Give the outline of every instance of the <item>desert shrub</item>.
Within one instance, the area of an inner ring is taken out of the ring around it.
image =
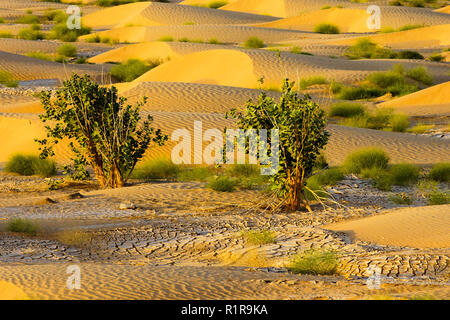
[[[216,38],[212,38],[207,42],[210,44],[222,44],[222,42],[221,42]]]
[[[448,162],[446,163],[439,163],[435,164],[429,173],[429,178],[433,180],[433,181],[446,182],[450,182],[450,163]]]
[[[12,38],[15,36],[10,32],[2,32],[4,31],[0,32],[0,38]]]
[[[92,234],[86,231],[82,230],[65,230],[67,231],[58,232],[56,236],[56,238],[60,243],[71,246],[81,247],[89,247],[92,243],[94,239]]]
[[[175,41],[173,40],[175,39],[171,36],[163,36],[159,38],[158,41],[169,42]]]
[[[394,185],[405,186],[415,183],[418,181],[420,174],[419,168],[411,164],[402,163],[404,164],[397,164],[392,166],[389,170],[392,178],[392,182]]]
[[[428,203],[428,204],[433,205],[438,205],[449,204],[450,202],[450,193],[446,192],[432,191],[427,195]]]
[[[402,205],[402,204],[406,205],[410,205],[414,202],[413,201],[410,196],[406,195],[405,193],[400,193],[402,194],[396,194],[389,197],[389,200],[394,203]]]
[[[56,174],[56,162],[46,159],[41,159],[37,156],[33,155],[21,154],[15,154],[9,158],[5,166],[5,171],[27,176],[34,175],[39,175],[44,177],[48,177],[52,176]]]
[[[17,38],[27,40],[40,40],[44,39],[44,35],[39,29],[33,28],[27,28],[20,30],[17,36]]]
[[[21,24],[39,24],[40,22],[39,17],[35,15],[28,14],[26,15],[21,17],[16,20],[16,23]]]
[[[340,32],[339,28],[335,25],[326,23],[322,23],[317,25],[314,27],[314,32],[324,34],[339,34]]]
[[[246,231],[242,232],[242,236],[245,240],[247,244],[254,245],[261,245],[275,243],[275,233],[268,230],[248,230],[250,231]]]
[[[377,168],[382,169],[386,169],[389,161],[389,157],[384,150],[376,147],[369,147],[360,149],[348,155],[344,162],[344,167],[347,172],[354,173],[360,173],[362,170],[367,169]]]
[[[320,153],[318,157],[316,159],[314,165],[313,170],[318,170],[323,169],[328,167],[328,163],[324,154],[322,153]]]
[[[386,72],[377,72],[372,74],[367,77],[367,80],[371,83],[381,88],[388,88],[388,87],[400,84],[404,84],[405,80],[403,76],[400,74],[394,71],[388,71]]]
[[[180,168],[176,165],[169,159],[154,159],[156,160],[151,160],[144,163],[136,168],[133,172],[130,177],[134,179],[150,180],[153,179],[176,179],[177,175],[180,170]]]
[[[236,164],[234,165],[230,165],[227,169],[226,171],[227,175],[239,177],[250,177],[260,175],[260,169],[258,165],[246,164]]]
[[[326,79],[324,77],[320,76],[315,76],[313,77],[305,78],[300,80],[300,87],[301,89],[305,89],[310,86],[318,84],[324,84],[328,83]]]
[[[263,41],[257,37],[250,37],[249,39],[245,41],[244,46],[247,48],[263,48],[265,45]]]
[[[428,125],[420,123],[417,124],[417,125],[411,128],[407,129],[407,132],[418,134],[421,134],[426,132],[435,127],[433,126],[435,125]]]
[[[79,64],[83,64],[88,63],[88,59],[85,57],[80,57],[74,61],[76,62],[74,63]]]
[[[54,57],[50,55],[42,52],[36,51],[38,52],[30,52],[26,53],[26,56],[29,57],[37,59],[49,61],[53,61]]]
[[[405,132],[406,130],[409,126],[409,120],[407,115],[403,114],[395,114],[391,116],[389,121],[392,131],[397,132]]]
[[[407,50],[405,51],[401,51],[397,53],[397,58],[400,59],[415,59],[420,60],[424,59],[424,56],[419,53],[414,51]]]
[[[18,86],[18,82],[15,78],[12,73],[8,72],[9,71],[0,70],[0,84],[2,84],[6,86],[7,87],[16,87]]]
[[[226,1],[213,1],[208,4],[208,7],[213,9],[217,9],[224,6],[229,3]]]
[[[9,220],[6,226],[6,230],[12,232],[22,233],[27,234],[31,236],[33,236],[37,234],[39,227],[37,224],[30,220],[21,218],[14,218],[10,220]]]
[[[344,179],[344,175],[343,171],[339,168],[330,168],[330,169],[322,171],[312,176],[307,180],[310,185],[321,186],[331,186],[335,184],[341,180]]]
[[[351,46],[346,50],[345,55],[351,59],[359,59],[363,58],[372,59],[383,59],[395,58],[396,54],[392,52],[392,50],[384,48],[367,38],[363,38],[358,40],[357,40],[355,44]]]
[[[385,90],[377,88],[369,87],[346,87],[342,86],[340,90],[336,96],[338,99],[347,100],[354,100],[367,99],[381,96],[381,95],[385,94]]]
[[[70,44],[63,44],[58,48],[57,53],[62,56],[69,57],[75,57],[77,53],[77,48],[74,46]]]
[[[413,25],[409,24],[410,25],[405,25],[399,28],[398,31],[404,31],[411,30],[424,27],[424,25],[422,24],[417,24]]]
[[[75,42],[78,38],[80,36],[88,34],[91,32],[91,28],[83,26],[82,25],[80,29],[69,29],[66,24],[67,23],[57,23],[51,30],[47,36],[48,39],[57,39],[66,42]]]
[[[64,12],[61,10],[55,10],[49,9],[51,10],[46,10],[44,13],[44,18],[48,21],[54,21],[52,22],[62,23],[67,21],[68,15]]]
[[[332,81],[330,85],[330,90],[331,90],[333,94],[337,94],[341,92],[341,91],[344,87],[344,85],[338,82],[334,81]]]
[[[288,267],[289,270],[294,273],[304,274],[323,275],[331,275],[336,274],[339,262],[336,252],[329,250],[310,249],[296,255],[292,258]]]
[[[177,180],[180,181],[207,181],[208,179],[216,174],[215,170],[213,168],[205,167],[192,167],[190,168],[183,168],[185,169],[179,171],[177,175]]]
[[[374,168],[370,168],[361,170],[361,176],[364,178],[373,180],[372,181],[372,185],[378,189],[384,191],[390,191],[393,183],[392,180],[392,175],[387,170],[377,167],[372,167]]]
[[[160,61],[156,61],[148,63],[144,61],[137,59],[130,59],[123,63],[122,63],[111,68],[110,72],[112,76],[121,82],[129,82],[134,80],[161,63]]]
[[[365,114],[365,109],[363,105],[354,103],[344,102],[340,102],[332,105],[329,114],[330,117],[342,117],[346,118],[363,115]]]
[[[230,192],[234,191],[237,184],[237,181],[228,177],[224,176],[218,176],[220,177],[210,179],[207,185],[207,187],[213,190],[221,192]]]
[[[407,76],[410,78],[427,85],[432,85],[433,83],[433,79],[429,72],[428,72],[426,68],[420,66],[415,68],[414,68],[407,71]]]
[[[36,141],[40,144],[41,157],[45,158],[54,155],[53,146],[61,140],[68,138],[72,153],[72,165],[64,168],[74,177],[81,179],[89,177],[86,168],[88,164],[93,168],[100,187],[122,187],[129,177],[138,162],[142,157],[151,144],[163,145],[168,137],[151,127],[152,118],[149,114],[143,122],[138,111],[145,101],[134,106],[126,104],[126,99],[118,96],[117,90],[114,86],[105,88],[92,81],[88,75],[81,77],[75,74],[68,80],[64,81],[63,87],[53,92],[43,92],[41,96],[41,103],[45,112],[39,117],[42,121],[50,123],[45,127],[48,138]]]
[[[294,83],[287,79],[283,82],[280,102],[276,103],[273,99],[267,96],[266,92],[262,91],[256,103],[252,99],[240,110],[232,109],[228,115],[237,119],[237,125],[239,129],[246,130],[250,128],[266,129],[267,130],[278,129],[279,139],[279,160],[280,166],[276,168],[265,168],[270,176],[271,187],[281,201],[291,210],[296,210],[302,208],[311,209],[305,197],[303,187],[306,180],[312,173],[315,162],[321,151],[327,143],[329,134],[325,129],[326,125],[326,118],[323,110],[307,96],[300,96],[294,88]],[[271,137],[268,136],[267,145],[271,148]]]
[[[438,53],[434,53],[428,57],[427,60],[436,62],[440,62],[444,60],[445,59],[444,56]]]

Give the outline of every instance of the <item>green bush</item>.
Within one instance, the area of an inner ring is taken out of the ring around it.
[[[415,59],[420,60],[424,59],[424,56],[419,53],[414,51],[407,50],[405,51],[401,51],[397,53],[397,58],[400,59]]]
[[[20,30],[17,36],[19,39],[30,40],[40,40],[44,39],[44,35],[39,29],[33,28],[28,28]]]
[[[446,192],[432,191],[434,192],[430,192],[427,196],[428,200],[428,204],[433,205],[438,205],[449,204],[450,202],[450,193]]]
[[[341,117],[346,118],[363,115],[365,114],[365,109],[363,105],[354,103],[345,102],[342,102],[338,103],[332,104],[329,114],[330,117]]]
[[[18,85],[18,81],[14,78],[13,74],[7,71],[1,70],[0,71],[0,83],[6,86],[7,87],[17,87]]]
[[[177,165],[173,164],[171,160],[165,159],[156,159],[154,160],[150,160],[139,166],[132,172],[131,178],[136,179],[148,180],[155,179],[176,179],[180,169]]]
[[[41,159],[37,156],[33,155],[15,154],[8,160],[5,166],[5,171],[27,176],[34,175],[39,175],[44,177],[48,177],[52,176],[56,174],[56,162],[46,159]]]
[[[249,39],[245,41],[244,46],[247,48],[263,48],[265,45],[263,41],[257,37],[250,37]]]
[[[362,177],[367,179],[371,179],[372,181],[373,186],[380,190],[385,191],[390,191],[393,183],[392,179],[392,175],[387,170],[377,167],[372,167],[374,168],[364,169],[360,172]]]
[[[251,177],[260,175],[260,169],[258,165],[246,164],[236,164],[234,165],[230,165],[227,169],[226,171],[227,175],[239,177]]]
[[[57,53],[62,56],[69,57],[75,57],[77,53],[77,48],[74,46],[70,44],[63,44],[58,48]]]
[[[341,180],[344,179],[344,174],[341,169],[337,168],[330,168],[332,169],[325,170],[318,173],[310,177],[307,181],[307,185],[320,186],[331,186],[335,184]]]
[[[433,126],[435,125],[428,125],[420,123],[417,124],[417,125],[411,128],[407,129],[407,132],[418,134],[421,134],[426,132],[435,127]]]
[[[28,14],[26,15],[21,17],[16,20],[16,23],[19,24],[39,24],[40,22],[39,17],[35,15]]]
[[[29,220],[20,218],[14,218],[9,221],[8,222],[6,226],[6,230],[11,232],[24,233],[33,236],[37,234],[39,228],[37,224]]]
[[[404,31],[411,30],[424,27],[424,25],[422,24],[418,24],[414,25],[408,24],[410,25],[405,25],[399,28],[398,31]]]
[[[315,76],[313,77],[305,78],[300,80],[300,87],[301,89],[305,89],[310,86],[318,84],[326,84],[328,83],[326,79],[324,77],[320,76]]]
[[[44,12],[44,18],[48,21],[50,21],[58,23],[62,23],[67,21],[68,15],[61,10],[55,10],[49,9]]]
[[[296,273],[302,274],[325,275],[332,275],[337,273],[338,264],[339,262],[337,254],[333,251],[325,250],[311,249],[297,255],[292,258],[288,268],[291,272]]]
[[[429,178],[433,180],[433,181],[446,182],[450,182],[450,162],[446,162],[448,163],[441,163],[435,164],[429,173]]]
[[[49,39],[58,39],[64,42],[75,42],[78,38],[80,36],[88,34],[91,32],[91,28],[83,26],[82,25],[80,29],[69,29],[66,24],[67,23],[59,23],[54,26],[50,32],[47,37]]]
[[[436,62],[440,62],[444,60],[445,58],[444,56],[438,53],[434,53],[428,57],[427,60]]]
[[[324,34],[339,34],[340,32],[339,28],[336,25],[324,23],[323,23],[316,25],[314,28],[314,32]]]
[[[159,38],[158,41],[166,42],[170,42],[174,41],[174,38],[171,36],[163,36]]]
[[[180,181],[202,181],[202,182],[206,181],[217,173],[215,171],[213,168],[207,167],[193,167],[191,168],[183,168],[185,169],[179,171],[177,176],[177,180]]]
[[[400,186],[407,186],[417,182],[419,178],[420,174],[419,168],[411,164],[398,164],[394,165],[389,169],[392,179],[392,184]]]
[[[328,163],[324,154],[322,153],[320,153],[318,157],[316,159],[314,165],[313,170],[318,170],[323,169],[327,167],[328,167]]]
[[[153,61],[149,63],[143,61],[138,59],[130,59],[124,63],[122,63],[111,68],[110,72],[112,76],[121,82],[129,82],[134,80],[161,63],[160,61]]]
[[[14,35],[10,32],[0,32],[0,38],[14,38]]]
[[[341,87],[341,88],[336,97],[339,99],[346,100],[354,100],[367,99],[382,96],[386,91],[382,89],[370,87]]]
[[[397,132],[405,132],[406,130],[409,126],[410,125],[409,120],[407,115],[403,114],[395,114],[391,116],[390,120],[389,120],[392,131]]]
[[[388,165],[389,160],[389,156],[382,149],[374,147],[367,148],[363,148],[354,152],[347,156],[346,160],[344,162],[344,167],[347,172],[354,173],[360,173],[362,170],[367,169],[377,168],[382,169],[386,169]]]
[[[402,85],[406,82],[405,81],[404,77],[400,74],[394,71],[389,71],[385,72],[377,72],[372,74],[367,77],[367,80],[371,83],[381,88],[385,89],[392,86],[397,85]]]
[[[433,83],[433,79],[429,72],[428,72],[426,68],[422,67],[418,67],[414,68],[407,71],[407,76],[410,78],[427,85],[432,85]]]
[[[207,186],[211,189],[216,191],[223,192],[230,192],[234,191],[237,184],[236,180],[225,176],[218,176],[220,177],[210,179]]]
[[[370,59],[388,59],[395,58],[396,54],[389,49],[380,46],[368,38],[363,38],[358,40],[357,40],[355,44],[351,46],[346,50],[345,55],[346,56],[351,59],[359,59],[363,58]]]
[[[247,244],[254,245],[262,245],[266,244],[275,243],[275,233],[268,230],[249,230],[251,231],[246,231],[242,232],[242,235],[245,240]]]
[[[208,7],[213,9],[217,9],[224,6],[229,3],[226,1],[213,1],[208,4]]]
[[[37,59],[49,61],[53,61],[55,59],[52,56],[42,52],[36,51],[38,52],[30,52],[26,53],[26,56],[29,57]]]

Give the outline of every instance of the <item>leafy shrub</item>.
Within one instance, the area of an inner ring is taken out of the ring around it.
[[[363,148],[352,153],[348,155],[343,165],[347,172],[354,173],[359,173],[365,169],[371,169],[375,168],[382,169],[386,169],[389,161],[389,157],[386,152],[379,148],[375,147],[371,147],[367,148]]]
[[[396,194],[389,197],[389,200],[394,203],[397,204],[402,204],[409,205],[413,203],[413,201],[409,196],[404,193],[400,193],[402,194]]]
[[[340,32],[339,28],[336,25],[324,23],[323,23],[316,25],[314,28],[314,32],[324,34],[339,34]]]
[[[54,21],[52,22],[62,23],[67,21],[68,15],[64,12],[61,10],[55,10],[49,9],[51,10],[46,10],[44,13],[44,18],[48,21]]]
[[[392,166],[389,170],[392,177],[392,184],[400,186],[406,186],[417,182],[420,175],[419,168],[411,164],[397,164]]]
[[[251,231],[246,231],[242,232],[242,235],[246,242],[247,243],[251,245],[262,245],[266,244],[275,243],[275,233],[268,230],[249,230]]]
[[[342,102],[338,103],[332,104],[329,114],[330,117],[342,117],[346,118],[363,115],[365,114],[365,109],[363,105],[354,103],[345,102]]]
[[[30,40],[40,40],[44,39],[44,35],[39,29],[33,28],[27,28],[20,30],[17,36],[19,39]]]
[[[56,174],[56,162],[46,159],[41,159],[37,156],[33,155],[15,154],[8,160],[5,166],[5,171],[27,176],[34,175],[39,175],[44,177],[48,177],[52,176]]]
[[[424,59],[424,56],[419,53],[414,51],[407,50],[405,51],[401,51],[397,53],[397,58],[400,59],[415,59],[420,60]]]
[[[6,230],[11,232],[24,233],[29,235],[32,236],[36,235],[39,228],[37,224],[29,220],[20,218],[14,218],[10,220],[9,220],[6,226]]]
[[[244,46],[247,48],[263,48],[265,45],[263,41],[257,37],[250,37],[249,39],[245,41]]]
[[[6,86],[7,87],[17,87],[18,85],[18,81],[14,78],[13,74],[7,71],[1,70],[0,71],[0,84],[2,84]]]
[[[75,42],[78,38],[80,36],[88,34],[91,32],[91,28],[83,26],[82,25],[80,29],[70,29],[68,28],[66,23],[59,23],[54,26],[50,32],[47,37],[49,39],[58,39],[65,42]]]
[[[332,275],[337,273],[337,269],[339,261],[337,255],[334,251],[324,250],[315,250],[311,249],[297,255],[292,258],[288,268],[291,272],[296,273],[304,274],[323,275]]]
[[[130,59],[123,63],[122,63],[111,68],[110,72],[112,76],[121,82],[129,82],[134,80],[161,63],[160,61],[154,61],[147,63],[141,60],[137,59]]]
[[[323,77],[319,76],[315,76],[313,77],[305,78],[300,80],[300,87],[301,89],[305,89],[310,86],[318,84],[324,84],[328,83],[326,79]]]
[[[165,159],[157,159],[153,160],[150,160],[139,166],[132,172],[131,178],[136,179],[150,180],[153,179],[175,179],[180,169],[177,165],[173,164],[171,160]]]
[[[448,162],[446,163],[439,163],[435,164],[429,173],[429,178],[435,181],[444,182],[450,182],[450,163]]]
[[[225,192],[230,192],[234,191],[237,184],[236,180],[228,178],[229,177],[223,176],[218,176],[220,177],[210,179],[207,186],[211,189],[216,191]]]
[[[432,85],[433,83],[433,79],[429,72],[428,72],[426,68],[420,66],[415,68],[414,68],[407,71],[407,76],[417,81],[427,85]]]
[[[77,48],[74,46],[70,44],[64,44],[60,46],[57,51],[61,56],[70,57],[75,57],[77,53]]]

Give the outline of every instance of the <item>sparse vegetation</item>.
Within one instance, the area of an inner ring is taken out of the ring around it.
[[[58,48],[57,53],[62,56],[67,57],[75,57],[77,53],[77,48],[74,46],[70,44],[63,44]]]
[[[210,179],[207,186],[211,189],[216,191],[223,192],[230,192],[234,191],[238,182],[234,179],[224,176],[220,176],[218,177],[214,177]]]
[[[331,117],[338,117],[349,118],[357,116],[361,116],[365,114],[367,112],[366,111],[363,105],[355,103],[347,102],[339,102],[341,103],[336,103],[332,105],[328,115]]]
[[[163,36],[159,38],[158,41],[167,42],[173,42],[174,40],[175,39],[171,36]]]
[[[34,236],[37,234],[39,227],[36,223],[28,219],[18,218],[14,218],[10,220],[9,220],[6,226],[6,230],[10,232],[13,232],[26,234],[30,236]]]
[[[259,48],[263,48],[265,45],[263,41],[257,37],[250,37],[249,39],[245,41],[244,46],[247,48],[255,48],[255,49]]]
[[[18,24],[39,24],[40,22],[40,20],[38,16],[30,14],[28,14],[19,18],[15,21]]]
[[[430,192],[427,196],[429,206],[430,205],[438,205],[449,204],[450,202],[450,194],[449,192],[445,192],[433,191],[434,192]]]
[[[173,164],[171,160],[167,159],[157,159],[151,160],[146,162],[139,166],[135,169],[130,177],[133,179],[151,180],[154,179],[163,179],[176,180],[177,175],[180,171],[180,169],[177,165]]]
[[[64,42],[73,42],[77,41],[78,37],[84,35],[88,34],[92,31],[89,27],[81,26],[81,28],[79,29],[69,29],[66,24],[67,23],[62,22],[55,25],[51,30],[47,36],[48,39],[56,39],[60,40]]]
[[[16,87],[18,86],[18,82],[15,78],[13,74],[9,72],[4,70],[0,70],[0,84],[1,84],[7,87]]]
[[[425,67],[419,67],[421,66],[408,70],[406,74],[410,78],[427,85],[432,85],[433,83],[433,78]]]
[[[242,236],[245,240],[246,243],[252,245],[263,245],[268,244],[275,243],[275,233],[271,231],[267,230],[248,230],[250,231],[246,231],[242,232]]]
[[[150,70],[161,64],[161,61],[151,61],[147,62],[137,59],[130,59],[125,62],[115,66],[111,68],[110,72],[112,76],[116,79],[121,82],[129,82],[134,80]]]
[[[404,193],[400,193],[402,194],[396,194],[389,197],[389,200],[394,203],[396,204],[403,205],[411,205],[413,202],[412,198],[406,194]]]
[[[440,182],[450,182],[450,162],[445,162],[447,163],[439,163],[435,164],[431,170],[428,175],[430,179]]]
[[[45,177],[49,177],[56,174],[56,162],[46,159],[40,159],[37,155],[21,154],[15,154],[10,157],[5,166],[4,170],[8,172],[15,173],[26,176],[37,175]]]
[[[328,82],[324,77],[320,76],[315,76],[313,77],[305,78],[300,80],[300,87],[301,89],[305,89],[309,87],[310,86],[320,84],[327,84]]]
[[[303,252],[293,257],[288,267],[289,270],[294,273],[304,274],[323,275],[332,275],[337,273],[338,264],[339,262],[338,257],[336,252],[330,250],[326,250],[312,249]]]
[[[335,25],[326,23],[322,23],[317,25],[314,27],[314,32],[324,34],[339,34],[340,32],[339,28]]]
[[[31,40],[40,40],[44,39],[45,36],[44,35],[40,30],[40,29],[39,25],[33,25],[32,27],[23,29],[18,32],[17,37],[18,39]]]
[[[384,150],[374,147],[370,147],[368,148],[363,148],[352,153],[348,155],[345,161],[343,166],[347,172],[354,173],[359,173],[365,169],[371,169],[375,168],[382,169],[386,169],[388,165],[389,161],[389,157]]]
[[[417,134],[421,134],[425,133],[435,127],[431,123],[430,125],[422,124],[423,123],[419,123],[413,127],[406,130],[408,132]]]
[[[420,174],[419,168],[411,164],[402,163],[404,164],[399,164],[393,165],[389,168],[389,172],[392,178],[392,184],[400,186],[407,186],[417,182],[419,178]]]

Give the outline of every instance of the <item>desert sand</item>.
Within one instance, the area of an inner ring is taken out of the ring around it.
[[[146,180],[133,179],[122,189],[99,189],[93,179],[83,182],[68,181],[62,173],[48,179],[36,176],[22,176],[0,171],[0,299],[371,299],[378,294],[404,300],[426,294],[442,300],[450,297],[448,282],[450,259],[450,204],[431,205],[415,186],[393,186],[390,191],[378,190],[370,180],[351,174],[326,189],[334,200],[323,206],[313,200],[313,213],[281,211],[261,188],[239,188],[232,192],[216,192],[200,181]],[[389,70],[396,64],[402,64],[406,70],[423,66],[433,78],[433,85],[419,84],[419,91],[396,98],[386,95],[381,98],[356,101],[374,108],[388,107],[408,115],[412,125],[424,119],[440,128],[437,134],[417,134],[341,126],[332,118],[326,127],[331,136],[324,152],[329,166],[340,166],[351,152],[364,147],[380,147],[389,155],[391,164],[408,163],[420,166],[425,173],[436,163],[450,161],[448,126],[450,112],[448,52],[443,52],[450,44],[450,17],[447,7],[438,9],[389,6],[387,1],[376,1],[382,12],[382,26],[397,29],[409,24],[425,26],[413,30],[378,33],[366,28],[367,3],[339,0],[232,0],[218,9],[210,9],[210,0],[187,0],[176,3],[139,2],[111,7],[99,7],[91,0],[83,0],[83,23],[93,31],[72,43],[78,50],[76,58],[85,57],[88,63],[76,64],[74,58],[65,64],[26,57],[31,51],[55,55],[63,42],[55,40],[0,39],[0,70],[9,72],[19,83],[17,87],[0,86],[0,169],[14,153],[39,153],[35,139],[45,137],[44,125],[38,118],[43,109],[39,100],[39,90],[54,90],[73,73],[89,75],[102,85],[115,85],[123,97],[133,104],[148,96],[141,110],[142,116],[153,115],[154,126],[170,136],[164,147],[152,147],[138,166],[151,159],[168,159],[176,142],[169,140],[173,130],[185,128],[192,134],[194,121],[202,121],[203,130],[233,128],[236,122],[224,117],[229,109],[244,106],[249,99],[257,99],[262,89],[276,101],[280,98],[280,82],[287,77],[297,82],[315,76],[325,77],[326,84],[313,85],[302,91],[327,111],[336,100],[329,88],[334,80],[347,85],[359,85],[371,73]],[[414,50],[426,55],[441,53],[444,61],[384,59],[349,60],[342,54],[357,40],[365,37],[395,50]],[[332,250],[338,253],[336,276],[295,275],[288,268],[292,256],[309,249]],[[65,10],[67,4],[25,0],[0,0],[0,16],[6,19],[0,30],[16,34],[25,26],[14,22],[29,9],[40,16],[49,8]],[[160,61],[160,65],[127,82],[119,83],[108,74],[112,66],[129,60]],[[31,237],[5,230],[9,220],[17,216],[39,224],[39,234]],[[274,233],[274,242],[262,245],[248,244],[241,231],[266,229]],[[74,264],[80,266],[83,280],[81,290],[68,290],[66,267]],[[382,288],[374,292],[366,286],[369,265],[378,265],[382,272]],[[72,155],[65,139],[55,147],[55,159],[59,165],[69,163]],[[318,23],[333,23],[340,28],[341,34],[320,34],[312,31]],[[264,43],[261,48],[245,48],[243,43],[251,37],[259,37]],[[391,198],[404,193],[415,200],[410,204],[397,204]],[[448,183],[439,183],[437,188],[448,195]],[[49,22],[40,29],[47,32],[54,26]],[[63,182],[54,189],[50,185],[59,181]]]

